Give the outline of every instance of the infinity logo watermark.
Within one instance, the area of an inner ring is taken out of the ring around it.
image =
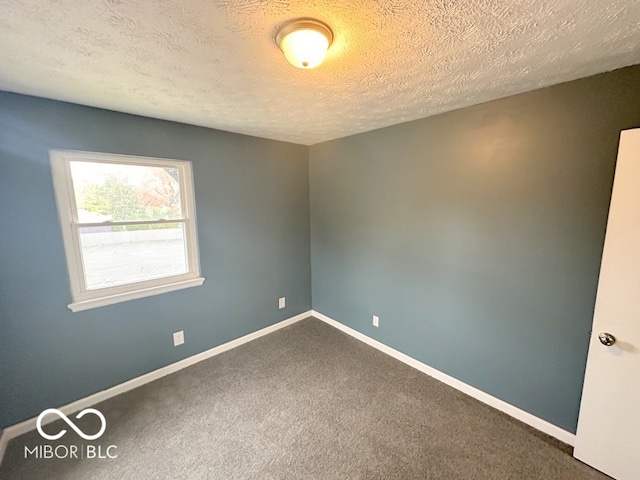
[[[117,458],[116,445],[75,444],[44,444],[30,447],[26,445],[24,447],[24,458],[47,459],[113,459]],[[66,434],[68,430],[64,429],[55,434],[48,434],[44,432],[42,427],[43,419],[48,415],[53,414],[58,416],[62,420],[83,439],[89,441],[95,440],[101,437],[104,433],[106,429],[106,420],[103,414],[99,411],[93,408],[88,408],[81,411],[74,418],[79,419],[88,414],[96,415],[100,421],[100,428],[98,432],[94,434],[86,434],[60,410],[54,408],[50,408],[43,411],[38,417],[36,423],[37,430],[42,437],[48,440],[58,440]]]
[[[85,409],[78,413],[75,418],[79,419],[88,413],[93,413],[101,420],[101,427],[97,434],[92,435],[88,435],[81,431],[64,413],[59,410],[54,408],[44,410],[38,417],[36,424],[38,431],[43,438],[50,440],[57,440],[66,434],[67,430],[63,429],[58,434],[52,435],[45,433],[42,429],[42,419],[48,414],[54,414],[58,416],[63,420],[81,437],[86,440],[94,440],[100,438],[106,429],[106,420],[103,414],[98,410],[91,408]]]

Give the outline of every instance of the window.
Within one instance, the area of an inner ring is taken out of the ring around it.
[[[185,161],[70,151],[50,151],[54,186],[68,267],[72,301],[68,306],[74,312],[199,285],[205,281],[200,277],[191,164]]]

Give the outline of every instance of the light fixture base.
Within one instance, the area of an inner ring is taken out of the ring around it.
[[[282,24],[278,30],[275,37],[275,41],[278,47],[282,49],[281,44],[283,39],[289,34],[297,30],[314,30],[324,35],[328,40],[329,46],[331,46],[333,39],[333,33],[330,27],[325,23],[317,19],[306,17],[293,19]]]

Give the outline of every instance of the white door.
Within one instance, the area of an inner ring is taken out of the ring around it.
[[[640,129],[622,131],[606,234],[584,385],[574,453],[574,457],[619,480],[640,480]]]

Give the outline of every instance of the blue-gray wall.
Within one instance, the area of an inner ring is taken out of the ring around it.
[[[449,374],[570,431],[575,429],[619,134],[622,129],[640,126],[640,65],[381,130],[307,147],[0,92],[0,428],[189,356],[309,309],[313,285],[313,308]],[[207,282],[199,287],[73,314],[65,307],[70,300],[64,253],[55,205],[48,155],[51,147],[183,159],[193,161],[202,270]],[[171,332],[185,329],[186,345],[173,348]],[[287,309],[277,310],[277,297],[287,295]],[[378,330],[370,324],[374,313],[382,318]]]
[[[311,232],[313,308],[427,364],[570,431],[575,431],[619,135],[620,130],[640,126],[640,66],[617,71],[507,98],[413,122],[315,145],[310,148]],[[380,316],[380,328],[372,327],[373,314]]]
[[[65,404],[310,309],[311,301],[309,235],[308,148],[301,146],[13,94],[0,92],[0,329],[0,428],[37,415],[45,408]],[[118,153],[190,160],[193,164],[202,275],[207,278],[203,286],[73,314],[67,308],[70,297],[64,253],[54,198],[48,152],[52,148]],[[185,330],[186,343],[178,348],[172,346],[172,331]],[[287,297],[287,308],[279,311],[276,303],[279,296]]]

